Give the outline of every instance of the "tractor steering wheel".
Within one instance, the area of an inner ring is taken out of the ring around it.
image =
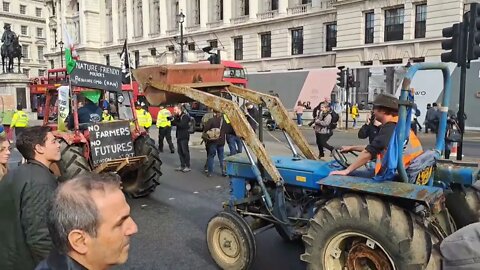
[[[344,153],[341,152],[339,148],[334,148],[332,152],[332,155],[336,162],[345,169],[349,167],[350,165],[350,164]]]

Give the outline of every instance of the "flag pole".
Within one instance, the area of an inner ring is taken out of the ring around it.
[[[128,70],[130,83],[130,87],[131,91],[128,91],[128,96],[130,101],[130,105],[132,109],[136,131],[140,132],[140,128],[137,115],[136,112],[135,104],[133,100],[132,94],[130,93],[134,91],[133,84],[133,78],[131,70],[129,50],[128,47],[128,43],[127,38],[128,40],[128,34],[125,41],[126,47],[126,56],[128,60],[129,69]],[[138,92],[137,94],[137,100],[138,98]]]

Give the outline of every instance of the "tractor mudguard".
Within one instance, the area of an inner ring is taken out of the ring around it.
[[[334,188],[357,192],[362,193],[373,194],[381,196],[389,197],[424,203],[426,205],[431,209],[433,213],[437,213],[443,209],[443,204],[445,200],[443,189],[435,187],[416,185],[407,183],[386,181],[381,183],[369,178],[346,176],[329,176],[317,182],[321,186]]]

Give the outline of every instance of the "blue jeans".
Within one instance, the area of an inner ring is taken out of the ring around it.
[[[214,143],[207,145],[207,161],[208,173],[213,173],[214,167],[214,159],[217,154],[218,154],[218,158],[222,172],[223,173],[224,172],[223,168],[224,152],[224,145],[218,145]]]
[[[233,155],[238,153],[242,153],[243,149],[243,145],[241,140],[238,136],[231,134],[230,134],[225,135],[227,136],[226,138],[230,153],[230,155]]]
[[[303,124],[302,117],[303,114],[299,113],[296,114],[297,118],[297,125],[302,125]]]

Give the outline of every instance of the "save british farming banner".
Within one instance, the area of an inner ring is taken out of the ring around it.
[[[122,79],[122,74],[120,68],[94,63],[83,61],[76,61],[75,67],[70,75],[71,84],[74,86],[111,91],[117,92],[121,91]]]

